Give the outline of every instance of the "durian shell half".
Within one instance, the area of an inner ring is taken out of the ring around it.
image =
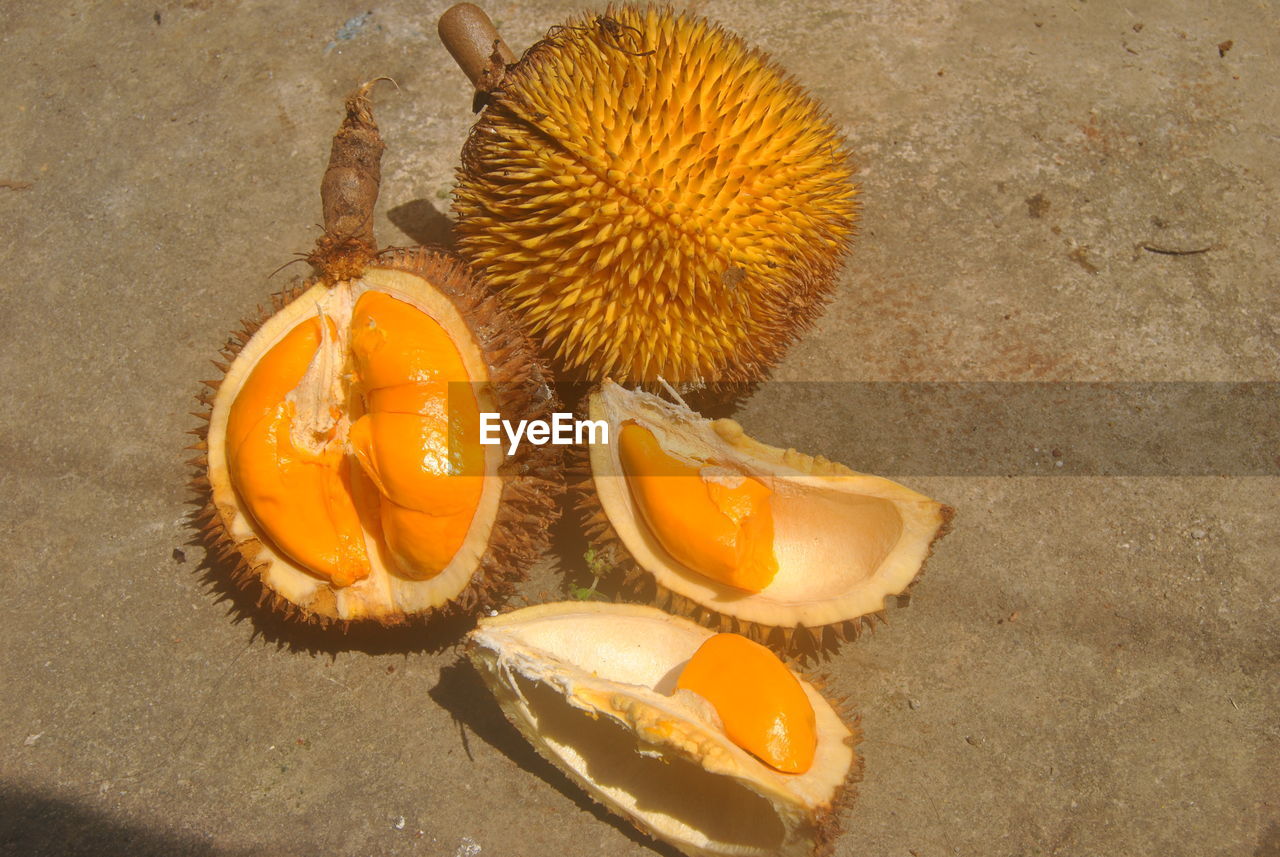
[[[634,421],[654,432],[665,450],[697,459],[728,462],[746,473],[766,478],[774,489],[774,542],[780,568],[773,582],[759,593],[747,593],[692,570],[670,555],[648,526],[623,474],[617,443],[592,445],[588,451],[589,477],[581,486],[585,525],[600,560],[622,571],[633,582],[652,579],[654,602],[722,631],[734,631],[787,652],[829,649],[856,636],[873,615],[882,617],[886,596],[902,594],[915,581],[937,540],[948,531],[953,509],[890,480],[854,471],[841,464],[755,441],[732,419],[707,420],[689,409],[648,393],[606,382],[588,398],[589,419],[607,421],[611,441],[625,422]]]
[[[512,723],[538,751],[600,803],[633,823],[638,829],[696,857],[795,857],[828,854],[839,831],[839,811],[852,801],[861,766],[854,748],[861,734],[812,683],[801,677],[801,685],[815,710],[818,742],[813,765],[804,774],[785,774],[770,768],[728,739],[711,704],[686,690],[671,695],[681,669],[713,631],[649,606],[595,602],[561,602],[528,607],[481,621],[468,638],[467,653]]]
[[[301,321],[336,302],[350,305],[365,288],[382,290],[426,312],[454,334],[454,341],[477,388],[483,410],[501,411],[507,418],[543,418],[558,406],[532,346],[501,306],[456,258],[437,251],[415,248],[385,251],[357,277],[332,284],[315,279],[272,297],[272,308],[231,337],[215,364],[225,375],[208,382],[198,398],[209,410],[196,414],[208,422],[196,447],[205,453],[194,461],[203,470],[194,482],[205,502],[194,518],[211,556],[231,564],[233,580],[241,587],[261,583],[261,599],[286,616],[326,624],[369,620],[390,626],[443,613],[469,613],[499,604],[550,544],[550,528],[560,513],[556,497],[563,491],[558,447],[523,445],[517,455],[506,459],[497,445],[486,450],[486,483],[464,543],[449,566],[426,581],[396,577],[375,560],[373,575],[348,587],[336,587],[302,568],[276,548],[247,511],[230,479],[224,435],[230,407],[256,362]]]

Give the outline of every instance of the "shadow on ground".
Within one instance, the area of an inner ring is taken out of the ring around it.
[[[494,698],[470,664],[461,661],[441,668],[438,683],[427,692],[433,700],[447,711],[458,726],[462,745],[469,759],[473,759],[467,736],[468,730],[503,754],[522,769],[540,778],[582,810],[617,829],[630,840],[646,847],[663,857],[679,857],[679,852],[667,845],[643,835],[628,823],[588,798],[576,784],[536,752],[517,730],[508,722]]]
[[[65,798],[39,792],[14,783],[0,784],[0,854],[27,857],[170,857],[248,857],[248,852],[224,850],[187,833],[150,828],[113,818]]]
[[[1254,853],[1254,857],[1280,857],[1280,823],[1271,823],[1263,835],[1263,837]]]
[[[455,249],[455,239],[452,229],[452,223],[446,215],[427,200],[419,199],[402,204],[388,210],[387,215],[389,220],[407,236],[413,244],[430,247],[438,247],[451,251]]]

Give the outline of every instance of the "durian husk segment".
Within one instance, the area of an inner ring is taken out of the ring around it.
[[[679,672],[712,632],[687,620],[643,605],[588,602],[540,604],[482,620],[468,638],[468,654],[497,698],[505,714],[535,748],[598,801],[649,834],[697,857],[793,856],[827,854],[839,829],[839,813],[853,797],[851,786],[862,770],[854,746],[861,735],[812,684],[802,678],[801,685],[815,711],[818,741],[813,764],[803,775],[775,771],[728,739],[711,704],[687,690],[673,693]]]
[[[460,254],[486,275],[567,375],[578,380],[653,384],[659,379],[682,385],[758,380],[820,312],[855,233],[856,189],[841,137],[820,107],[771,58],[715,24],[662,7],[610,6],[602,15],[586,14],[554,29],[509,70],[467,140],[454,198]]]
[[[667,453],[727,464],[764,481],[773,491],[774,550],[780,569],[768,586],[754,594],[718,582],[683,565],[666,550],[648,526],[623,473],[616,444],[590,446],[590,477],[585,487],[589,532],[598,545],[597,555],[627,563],[653,578],[659,602],[720,630],[732,630],[787,651],[806,644],[805,633],[821,648],[836,644],[824,636],[828,628],[839,641],[856,635],[863,620],[883,610],[886,596],[901,594],[916,579],[936,540],[948,530],[952,509],[888,479],[855,472],[844,465],[754,441],[733,420],[706,420],[689,409],[644,392],[605,382],[588,400],[589,419],[607,421],[611,440],[624,422],[633,421],[653,432]]]
[[[377,539],[369,533],[368,545],[374,573],[351,586],[337,587],[306,571],[277,549],[248,513],[230,480],[224,433],[231,404],[258,359],[302,321],[322,310],[333,317],[348,313],[363,290],[376,289],[414,305],[452,333],[484,410],[500,411],[508,418],[541,419],[557,407],[530,342],[519,331],[510,316],[457,259],[438,252],[414,248],[387,251],[375,259],[358,278],[332,283],[315,280],[273,298],[273,311],[258,321],[245,321],[245,331],[232,337],[223,351],[225,377],[208,383],[199,400],[210,406],[203,442],[205,472],[194,484],[208,492],[208,501],[196,517],[206,543],[217,558],[235,563],[233,575],[242,586],[260,581],[263,598],[284,614],[324,624],[368,620],[388,625],[444,612],[470,612],[499,603],[550,543],[549,529],[558,515],[557,494],[562,490],[557,447],[524,444],[517,455],[507,459],[499,446],[486,447],[485,485],[464,542],[447,567],[429,580],[414,580],[392,573]]]

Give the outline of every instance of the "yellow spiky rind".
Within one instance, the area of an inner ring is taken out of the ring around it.
[[[454,200],[461,253],[488,277],[567,374],[591,381],[717,383],[759,379],[822,308],[855,232],[856,190],[841,138],[817,104],[766,55],[711,22],[658,7],[619,6],[557,26],[510,69],[467,141]]]
[[[450,601],[413,615],[397,612],[372,613],[360,619],[388,626],[401,625],[413,619],[434,619],[486,610],[501,604],[550,544],[550,530],[559,515],[558,498],[564,487],[558,447],[524,444],[516,455],[508,458],[499,475],[503,480],[499,509],[484,552],[467,587]],[[469,325],[469,331],[484,357],[501,411],[519,419],[545,419],[558,405],[532,344],[519,330],[513,319],[480,281],[471,276],[461,261],[445,253],[421,248],[387,250],[367,266],[404,271],[421,276],[452,302]],[[199,455],[191,462],[197,471],[190,484],[199,493],[192,519],[197,543],[204,545],[211,565],[224,567],[233,585],[259,588],[258,601],[287,618],[345,629],[354,623],[337,615],[332,589],[325,586],[307,604],[290,602],[263,582],[270,565],[262,561],[260,537],[236,540],[231,536],[233,519],[243,510],[214,502],[207,456]],[[311,280],[271,296],[271,310],[261,309],[229,337],[214,365],[225,376],[262,324],[308,290],[319,280]],[[201,420],[193,450],[204,451],[208,446],[209,415],[221,383],[221,379],[205,381],[197,399],[203,409],[192,413]]]

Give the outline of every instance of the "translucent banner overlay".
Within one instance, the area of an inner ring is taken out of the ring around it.
[[[1070,475],[1085,476],[1239,476],[1280,475],[1280,384],[1276,383],[772,383],[759,386],[734,416],[749,429],[785,427],[785,437],[761,437],[767,442],[825,456],[867,472],[903,475],[974,476]]]
[[[1280,476],[1280,383],[1141,382],[1101,383],[946,382],[930,383],[770,382],[717,395],[691,394],[688,403],[709,417],[732,417],[762,443],[831,458],[862,472],[902,476]],[[585,418],[585,388],[561,389],[559,411]]]

